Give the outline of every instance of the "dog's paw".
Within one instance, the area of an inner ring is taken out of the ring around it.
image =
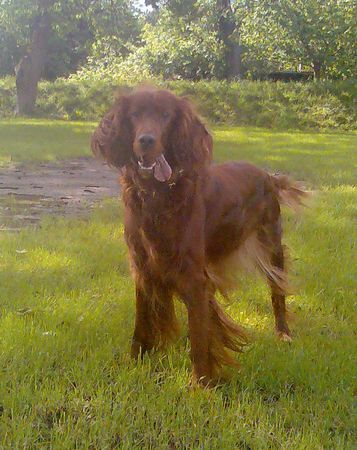
[[[289,343],[289,345],[293,341],[290,335],[285,332],[279,331],[281,332],[277,332],[278,339],[283,342]]]

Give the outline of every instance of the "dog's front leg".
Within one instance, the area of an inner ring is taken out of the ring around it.
[[[207,385],[212,381],[213,375],[213,369],[211,360],[209,336],[210,321],[208,301],[205,297],[205,295],[199,294],[196,299],[188,304],[188,315],[189,333],[191,345],[191,358],[193,366],[193,370],[192,375],[193,381],[203,385]]]
[[[136,310],[135,325],[131,349],[131,353],[132,357],[136,358],[151,350],[154,346],[155,342],[154,332],[152,324],[152,312],[150,306],[150,299],[152,294],[152,290],[151,286],[140,286],[136,285]]]
[[[155,283],[149,281],[136,285],[136,319],[131,351],[133,357],[137,358],[141,354],[148,352],[154,348],[164,347],[178,335],[179,331],[179,327],[176,317],[173,298],[171,289],[159,282]]]
[[[226,377],[221,372],[223,366],[236,366],[237,363],[232,352],[240,352],[243,346],[247,344],[250,339],[244,329],[233,321],[225,312],[217,302],[214,295],[215,291],[213,284],[208,278],[204,279],[198,279],[191,276],[190,280],[189,287],[182,296],[187,307],[188,313],[189,333],[191,344],[191,357],[193,365],[193,381],[206,386],[212,385]]]

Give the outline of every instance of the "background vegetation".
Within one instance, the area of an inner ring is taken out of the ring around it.
[[[211,123],[259,126],[280,129],[293,129],[350,130],[356,128],[357,120],[355,102],[356,84],[353,80],[339,81],[323,81],[312,83],[279,83],[249,81],[233,82],[215,80],[194,82],[185,80],[170,81],[154,80],[155,85],[168,88],[180,95],[187,95],[192,99],[200,113]],[[135,81],[128,82],[118,78],[110,82],[72,79],[59,79],[54,82],[43,81],[39,85],[36,116],[75,120],[99,120],[111,105],[117,92],[126,92],[136,85]],[[12,117],[16,103],[15,79],[9,77],[0,81],[0,117]]]
[[[79,71],[82,77],[100,78],[103,74],[108,77],[119,74],[173,78],[196,79],[247,77],[273,70],[297,70],[300,63],[305,70],[313,70],[317,77],[344,78],[354,76],[356,67],[356,29],[357,5],[353,0],[150,0],[140,1],[118,0],[1,0],[0,5],[0,75],[13,75],[15,67],[31,45],[32,34],[45,14],[50,28],[42,77],[52,80]]]
[[[147,80],[193,97],[203,115],[213,122],[259,126],[333,129],[337,128],[350,129],[357,120],[353,99],[357,89],[353,81],[356,72],[357,36],[356,29],[357,6],[353,0],[147,0],[127,0],[0,0],[0,76],[6,77],[0,80],[0,118],[14,114],[44,116],[68,119],[97,119],[108,107],[117,88],[122,89]],[[240,81],[265,79],[272,71],[303,71],[313,73],[315,80],[326,80],[315,84],[285,86],[280,84]],[[349,81],[333,83],[336,79]],[[37,90],[39,79],[44,80]]]

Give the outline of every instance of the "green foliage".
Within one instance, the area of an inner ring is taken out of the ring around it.
[[[215,390],[189,389],[190,366],[184,306],[177,304],[183,331],[181,338],[166,354],[158,353],[134,363],[129,356],[130,339],[134,321],[133,284],[130,278],[123,235],[122,214],[117,200],[103,204],[86,220],[75,219],[45,220],[40,229],[0,234],[1,253],[0,292],[1,304],[0,327],[0,447],[6,449],[38,448],[189,449],[352,449],[356,440],[353,408],[355,333],[354,289],[356,276],[355,227],[356,209],[354,134],[289,133],[224,127],[215,130],[216,160],[248,159],[264,167],[291,173],[295,178],[312,183],[320,192],[311,208],[298,219],[284,212],[284,241],[292,250],[292,273],[299,286],[298,292],[287,301],[295,316],[292,346],[279,343],[273,334],[273,317],[268,293],[263,282],[243,279],[240,290],[234,293],[227,309],[233,319],[255,332],[256,340],[239,358],[241,369],[232,371],[232,381]],[[54,142],[54,127],[72,126],[71,138],[81,128],[82,146],[88,141],[87,125],[29,121],[18,124],[19,130],[32,127],[31,141],[51,149]],[[25,132],[19,142],[15,131],[8,146],[14,149],[25,142]],[[0,132],[0,145],[9,134],[5,126]],[[57,147],[58,155],[67,150],[69,142]],[[38,146],[39,158],[43,150]]]
[[[13,77],[8,76],[4,78],[0,78],[0,117],[13,116],[15,111],[16,101],[16,96],[15,81]]]
[[[356,113],[354,102],[356,82],[352,81],[301,83],[241,82],[202,81],[198,82],[152,80],[156,85],[170,89],[180,95],[189,95],[196,105],[200,113],[210,122],[257,126],[285,129],[289,128],[312,129],[354,129],[356,125]],[[68,80],[60,79],[53,83],[49,82],[40,82],[38,102],[38,116],[47,117],[77,120],[98,120],[108,110],[117,92],[130,89],[137,84],[137,77],[131,73],[133,79],[124,81],[108,72],[106,80],[102,81],[84,78],[81,82],[77,79]],[[15,96],[14,79],[9,78],[0,81],[0,117],[12,116],[15,105]],[[140,80],[140,74],[136,75]]]
[[[184,15],[179,15],[174,6],[162,8],[154,23],[147,22],[142,26],[140,42],[137,46],[132,45],[126,46],[127,53],[124,57],[102,47],[98,49],[98,44],[95,44],[95,50],[89,58],[87,65],[71,78],[90,79],[101,76],[106,79],[113,77],[113,74],[120,73],[122,79],[134,80],[138,75],[141,79],[151,77],[158,77],[166,79],[186,79],[195,80],[216,77],[220,75],[222,62],[222,48],[217,39],[217,34],[215,28],[215,17],[212,11],[205,2],[196,2],[195,9],[186,11]]]
[[[219,75],[220,65],[222,58],[222,49],[218,41],[212,22],[212,17],[207,10],[202,9],[199,16],[191,21],[181,17],[176,17],[168,11],[161,12],[159,20],[154,25],[146,24],[143,29],[142,35],[143,47],[138,49],[141,58],[136,62],[140,65],[142,60],[143,65],[149,68],[151,75],[168,79],[187,79],[194,80],[211,78]]]
[[[64,0],[3,0],[0,4],[0,44],[0,75],[13,74],[15,66],[24,54],[30,42],[31,33],[39,12],[43,5],[47,5],[46,10],[49,14],[52,31],[52,35],[48,44],[49,48],[44,77],[51,79],[71,73],[86,62],[86,58],[90,54],[92,45],[99,45],[104,40],[112,42],[114,47],[118,40],[129,44],[136,41],[139,33],[138,13],[130,0],[113,1],[105,0]],[[117,54],[123,55],[127,53],[124,47],[116,45]]]
[[[356,24],[357,10],[356,3],[351,0],[243,0],[230,1],[204,0],[147,0],[155,9],[149,13],[137,10],[135,2],[128,0],[113,1],[107,0],[3,0],[0,4],[0,76],[14,74],[14,68],[28,47],[32,30],[41,9],[46,5],[52,27],[52,36],[48,43],[49,53],[43,78],[54,79],[80,70],[80,77],[91,78],[91,72],[98,76],[101,72],[104,78],[120,69],[130,80],[142,72],[148,77],[158,77],[166,79],[201,79],[224,78],[227,74],[227,66],[233,62],[227,57],[227,45],[238,46],[243,56],[244,69],[248,76],[273,70],[297,69],[300,63],[306,69],[314,68],[316,75],[332,78],[349,78],[356,75]]]
[[[268,67],[290,68],[297,69],[298,64],[302,64],[307,70],[312,68],[317,76],[328,75],[334,77],[344,78],[353,77],[356,72],[356,66],[355,55],[357,50],[356,17],[357,12],[356,3],[350,0],[265,0],[256,2],[250,13],[245,16],[242,27],[242,41],[250,49],[245,55],[246,64],[251,70],[264,64]]]
[[[140,41],[129,49],[129,54],[124,57],[108,59],[108,52],[103,52],[99,59],[99,65],[103,65],[101,59],[105,62],[104,74],[119,68],[127,73],[144,71],[147,76],[168,79],[188,79],[192,80],[218,78],[224,78],[227,74],[227,64],[233,64],[227,55],[226,45],[230,43],[242,52],[243,60],[243,70],[250,76],[277,70],[298,70],[299,64],[306,70],[314,70],[316,78],[326,77],[333,78],[352,78],[356,71],[355,55],[356,51],[356,7],[351,0],[300,0],[296,1],[288,0],[240,0],[232,2],[233,8],[229,6],[230,2],[219,2],[211,0],[201,0],[196,2],[176,1],[167,0],[162,2],[154,2],[157,7],[152,14],[142,21]],[[98,57],[92,64],[91,59],[83,71],[98,73]],[[227,18],[224,26],[221,18]],[[224,14],[220,9],[224,3]],[[230,21],[227,15],[232,16]]]

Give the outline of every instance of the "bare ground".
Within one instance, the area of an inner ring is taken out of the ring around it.
[[[35,165],[26,164],[0,169],[0,231],[16,231],[25,226],[35,226],[39,224],[41,218],[46,215],[58,216],[62,215],[84,216],[88,214],[97,202],[105,198],[118,196],[119,186],[117,181],[118,175],[116,171],[110,168],[104,163],[91,158],[77,158],[59,162],[43,163]]]

